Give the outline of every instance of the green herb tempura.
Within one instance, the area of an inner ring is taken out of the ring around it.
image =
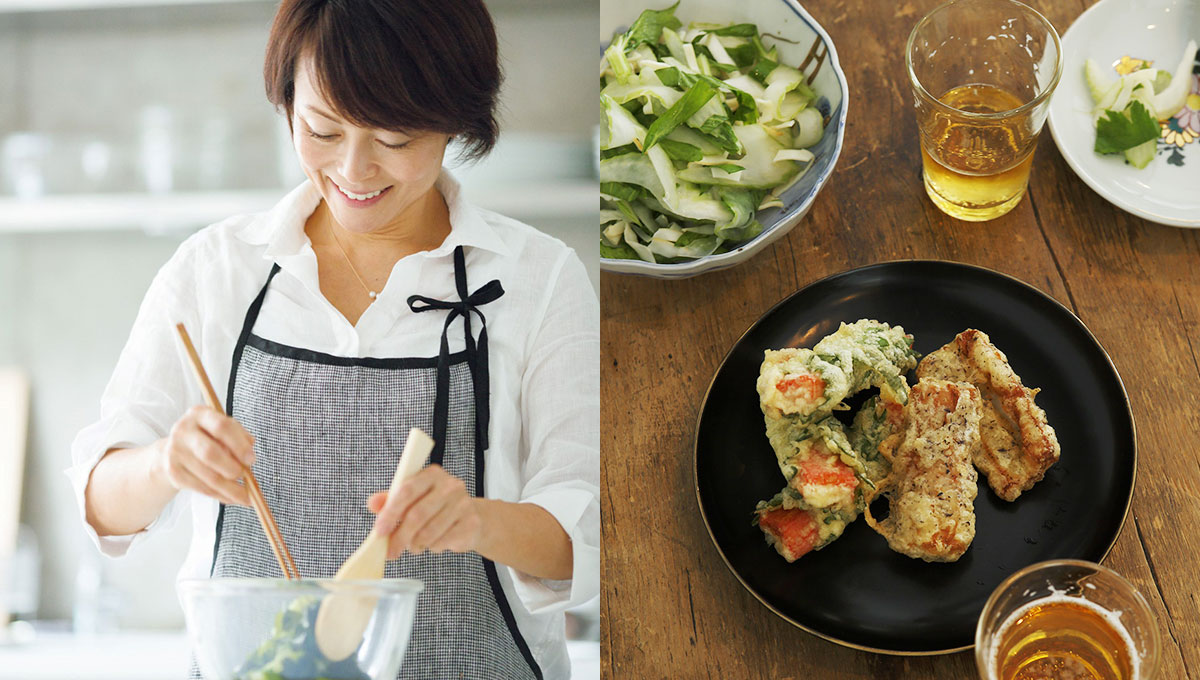
[[[601,62],[601,107],[606,129],[601,141],[601,256],[608,258],[638,259],[670,264],[718,253],[758,235],[763,228],[754,216],[759,209],[784,206],[778,197],[812,165],[815,155],[807,149],[822,138],[825,121],[814,105],[817,98],[801,71],[779,62],[776,46],[767,47],[755,24],[690,24],[685,30],[674,13],[678,3],[662,11],[645,10],[625,33],[615,36]]]
[[[239,667],[234,672],[234,680],[371,680],[358,666],[354,656],[336,663],[327,659],[317,646],[314,633],[314,625],[320,602],[319,598],[303,597],[295,600],[284,610],[278,614],[269,638]]]

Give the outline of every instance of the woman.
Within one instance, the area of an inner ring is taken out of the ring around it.
[[[181,576],[279,577],[278,569],[240,481],[240,463],[251,465],[303,576],[329,578],[373,526],[391,534],[386,577],[417,577],[426,583],[401,677],[566,677],[569,673],[561,611],[596,595],[599,571],[598,432],[598,307],[581,261],[565,245],[522,224],[467,204],[441,164],[451,138],[476,158],[491,149],[497,133],[494,112],[500,79],[493,25],[480,1],[284,0],[271,29],[265,68],[267,96],[288,118],[306,181],[266,214],[230,218],[190,237],[154,279],[102,401],[102,417],[76,437],[71,474],[88,528],[104,553],[116,556],[191,509],[194,539]],[[429,431],[437,442],[429,465],[388,499],[386,491],[409,428]],[[189,331],[228,414],[206,408],[172,327],[181,321]]]

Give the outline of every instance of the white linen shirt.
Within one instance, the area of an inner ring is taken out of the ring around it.
[[[446,315],[412,312],[406,301],[411,294],[458,301],[453,272],[453,250],[464,245],[469,292],[497,278],[506,292],[499,299],[480,307],[487,323],[491,409],[490,446],[485,459],[485,486],[488,498],[537,504],[556,517],[573,543],[573,572],[570,581],[539,580],[509,568],[497,570],[520,630],[548,679],[569,676],[562,611],[597,595],[599,588],[599,312],[597,298],[579,257],[562,242],[517,221],[471,206],[461,197],[459,184],[444,169],[436,184],[448,205],[451,231],[439,247],[397,261],[384,288],[353,327],[320,292],[316,257],[303,226],[321,199],[316,187],[306,181],[266,213],[231,217],[189,237],[153,279],[101,402],[101,418],[80,432],[72,445],[73,466],[68,470],[86,530],[104,555],[120,557],[150,534],[170,527],[190,509],[193,526],[192,544],[178,578],[206,578],[210,572],[219,504],[215,499],[188,491],[179,493],[144,531],[125,536],[99,536],[86,520],[83,494],[93,468],[108,449],[147,445],[167,435],[179,416],[204,399],[173,327],[180,321],[186,326],[218,395],[227,395],[232,354],[249,305],[260,290],[274,261],[282,268],[269,287],[253,333],[276,342],[345,357],[437,357]],[[465,349],[461,321],[454,322],[448,335],[451,353]],[[478,337],[478,319],[471,327]]]

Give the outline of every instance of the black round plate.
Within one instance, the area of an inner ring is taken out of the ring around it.
[[[1127,396],[1111,360],[1084,325],[1067,309],[1035,288],[1005,275],[969,265],[936,261],[903,261],[866,266],[817,281],[782,301],[755,323],[731,349],[716,374],[703,403],[696,432],[695,467],[699,506],[713,541],[734,574],[752,594],[778,615],[813,634],[853,648],[896,654],[938,654],[972,647],[976,620],[992,590],[1007,576],[1026,565],[1054,557],[1101,561],[1118,536],[1132,496],[1136,466],[1135,431]],[[1061,459],[1036,486],[1011,503],[998,499],[980,474],[976,537],[964,556],[952,564],[927,563],[899,555],[861,519],[851,524],[839,540],[790,564],[769,547],[751,520],[756,503],[775,495],[785,484],[767,440],[755,384],[765,348],[810,347],[845,322],[866,318],[899,325],[915,337],[915,348],[924,355],[942,346],[966,328],[982,329],[1005,354],[1025,385],[1043,390],[1037,397],[1061,443]]]

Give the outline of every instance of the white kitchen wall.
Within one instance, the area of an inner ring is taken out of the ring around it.
[[[279,122],[262,95],[261,60],[274,2],[244,2],[218,5],[0,14],[0,140],[16,131],[46,132],[62,156],[78,157],[87,142],[110,144],[109,173],[101,180],[89,179],[72,163],[47,164],[46,181],[50,193],[78,192],[82,182],[102,183],[91,191],[143,190],[136,149],[142,110],[152,104],[167,108],[177,157],[174,185],[186,189],[278,189],[281,185]],[[32,375],[33,398],[21,520],[37,531],[43,564],[38,618],[70,619],[78,570],[97,555],[84,535],[63,469],[70,465],[70,443],[78,430],[98,416],[98,402],[149,282],[187,232],[152,235],[135,228],[90,231],[83,224],[44,233],[29,229],[0,230],[0,365],[20,365]],[[596,3],[501,0],[492,4],[507,78],[503,99],[504,157],[464,173],[479,185],[502,175],[505,166],[518,166],[534,183],[541,167],[559,179],[590,181],[590,133],[595,121],[595,50],[565,48],[595,43]],[[171,534],[155,537],[128,559],[100,563],[105,583],[119,595],[118,623],[129,628],[177,628],[183,624],[172,584],[190,536],[186,521]],[[532,205],[527,221],[576,247],[598,286],[595,215],[571,209],[551,214]],[[526,158],[521,147],[531,144],[528,155],[555,150],[556,158]]]

